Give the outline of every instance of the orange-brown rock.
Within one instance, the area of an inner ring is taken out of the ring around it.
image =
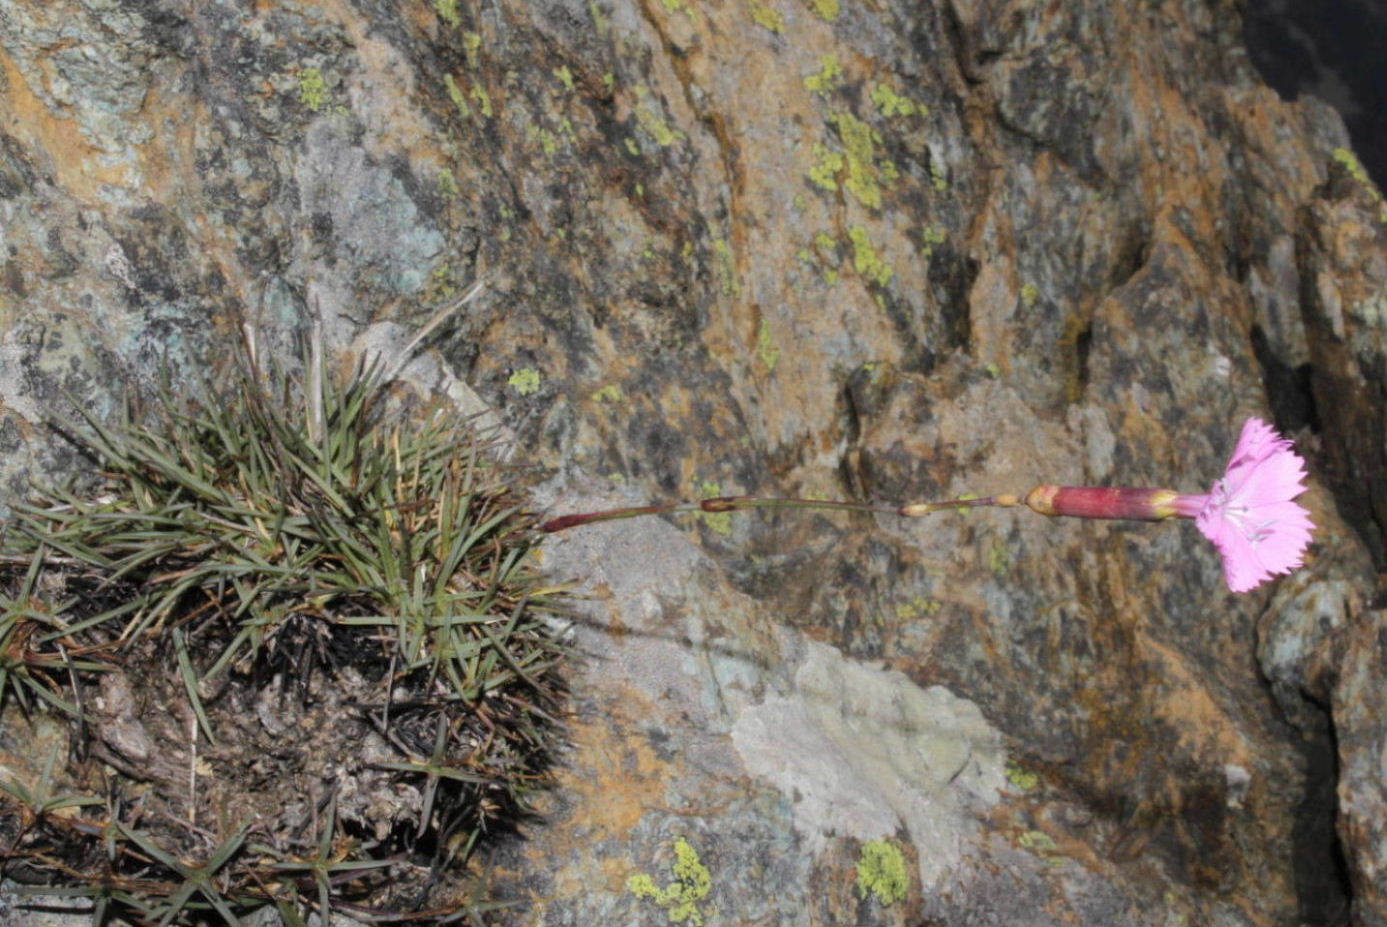
[[[1021,0],[403,0],[397,2],[7,0],[0,15],[0,475],[8,500],[22,497],[30,474],[72,471],[82,462],[41,424],[67,393],[101,416],[165,367],[191,383],[248,323],[286,355],[317,314],[334,350],[413,329],[480,276],[490,289],[432,341],[434,383],[504,422],[552,512],[745,493],[914,501],[1060,485],[1151,485],[1207,492],[1247,415],[1273,418],[1309,458],[1318,538],[1305,570],[1245,597],[1226,592],[1215,553],[1189,524],[1051,522],[1022,509],[945,512],[916,520],[761,511],[604,523],[556,536],[546,562],[592,594],[575,632],[573,748],[543,817],[473,860],[515,923],[1008,923],[1313,923],[1385,921],[1381,611],[1372,609],[1384,564],[1387,213],[1350,154],[1339,118],[1317,101],[1282,102],[1247,63],[1234,0],[1038,3]],[[863,845],[881,839],[901,849],[910,888],[890,906],[857,885]],[[632,875],[675,888],[682,839],[712,880],[683,900],[631,891]]]

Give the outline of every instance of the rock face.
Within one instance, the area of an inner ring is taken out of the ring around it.
[[[1274,418],[1309,457],[1317,541],[1306,569],[1248,596],[1227,593],[1215,555],[1190,524],[1055,523],[1021,510],[941,513],[924,520],[771,512],[606,523],[553,538],[546,565],[590,593],[574,637],[572,750],[543,817],[475,860],[510,923],[1235,923],[1387,921],[1383,611],[1373,608],[1387,561],[1387,213],[1325,105],[1281,102],[1250,69],[1233,0],[1043,4],[1017,0],[552,0],[237,3],[230,0],[0,0],[0,210],[5,248],[0,313],[0,483],[17,500],[31,477],[81,465],[40,423],[69,396],[101,415],[162,370],[194,382],[247,324],[286,353],[317,317],[336,351],[400,339],[483,275],[489,292],[437,336],[415,379],[497,416],[536,475],[538,502],[560,511],[746,492],[904,501],[1026,489],[1040,482],[1208,489],[1247,415]],[[883,840],[903,863],[909,888],[898,899],[863,851]]]

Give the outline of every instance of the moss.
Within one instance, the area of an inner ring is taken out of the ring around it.
[[[553,74],[557,77],[567,90],[572,93],[575,89],[575,80],[571,70],[568,66],[564,65],[553,70]]]
[[[887,840],[874,840],[863,844],[857,865],[857,891],[863,901],[872,896],[881,906],[888,906],[906,898],[908,894],[910,881],[907,863],[899,847]]]
[[[689,923],[695,927],[702,927],[709,913],[701,906],[711,891],[711,873],[702,862],[696,849],[682,836],[674,842],[676,861],[672,869],[674,881],[661,888],[656,886],[653,879],[646,874],[631,875],[626,886],[636,897],[648,899],[665,909],[669,924]]]
[[[732,532],[732,512],[702,512],[698,514],[713,532],[724,536],[730,536]],[[701,481],[697,487],[699,498],[714,498],[723,495],[722,489],[719,482],[713,481]]]
[[[1031,308],[1035,306],[1039,299],[1040,293],[1038,286],[1032,282],[1027,282],[1021,289],[1020,296],[1022,304],[1025,308]]]
[[[508,384],[521,396],[528,396],[538,391],[542,381],[540,373],[533,368],[520,368],[512,373],[508,380]]]
[[[823,20],[827,22],[832,22],[837,20],[841,14],[841,7],[840,0],[807,0],[810,9]]]
[[[814,93],[825,95],[834,89],[841,81],[843,70],[837,55],[830,54],[824,56],[821,60],[821,66],[819,71],[804,78],[803,83],[806,88]]]
[[[887,285],[894,275],[894,268],[877,253],[865,228],[861,226],[854,226],[849,231],[849,237],[853,246],[854,268],[860,277],[881,286]]]
[[[758,331],[757,344],[757,355],[769,372],[773,372],[778,362],[781,352],[779,348],[774,345],[772,333],[768,323],[762,318]]]
[[[322,71],[314,66],[300,70],[298,75],[299,91],[299,99],[309,110],[315,113],[319,112],[326,103],[329,93]]]
[[[461,21],[458,9],[458,0],[433,0],[433,6],[439,17],[451,26],[456,27],[460,25]]]
[[[782,15],[770,5],[769,0],[746,0],[752,19],[755,23],[772,32],[778,34],[784,31],[785,23]]]

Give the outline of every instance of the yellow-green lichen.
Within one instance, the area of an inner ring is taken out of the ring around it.
[[[1354,179],[1366,185],[1371,184],[1371,180],[1366,170],[1356,156],[1350,149],[1340,147],[1333,150],[1332,155],[1333,159],[1344,167]]]
[[[710,913],[702,906],[711,890],[711,873],[702,862],[696,849],[682,836],[674,842],[676,860],[672,868],[673,881],[662,888],[656,886],[652,877],[644,873],[633,875],[627,880],[627,889],[637,897],[650,900],[665,910],[669,923],[674,924],[688,923],[696,927],[701,927]]]
[[[616,384],[607,384],[592,392],[591,399],[595,402],[620,402],[624,397],[624,393],[620,385]]]
[[[910,880],[906,860],[899,847],[887,840],[874,840],[863,844],[856,868],[857,875],[856,882],[858,894],[864,901],[871,896],[884,907],[905,899],[908,895]]]
[[[897,94],[889,84],[883,83],[877,83],[872,88],[869,94],[870,99],[875,103],[883,116],[887,117],[920,115],[924,116],[928,115],[929,110],[926,105]]]
[[[684,0],[661,0],[662,4],[669,13],[684,13],[692,18],[694,15],[693,11]]]
[[[726,240],[721,238],[717,238],[712,241],[712,247],[717,260],[716,268],[720,282],[721,290],[724,296],[735,296],[740,294],[740,284],[733,256]]]
[[[494,114],[491,100],[489,95],[485,89],[479,85],[473,87],[470,96],[478,105],[481,115],[486,118],[491,118]]]
[[[769,0],[746,0],[752,19],[756,24],[774,33],[782,33],[785,27],[783,16],[771,6]]]
[[[1032,282],[1028,282],[1021,287],[1020,297],[1023,307],[1028,308],[1034,307],[1038,301],[1040,296],[1040,291],[1037,285]]]
[[[439,192],[446,197],[453,198],[460,195],[460,189],[452,172],[446,169],[441,169],[437,172]]]
[[[1353,152],[1349,149],[1340,147],[1333,150],[1332,157],[1338,163],[1359,183],[1365,188],[1373,199],[1378,202],[1380,208],[1379,217],[1383,223],[1387,225],[1387,202],[1372,180],[1367,171]]]
[[[1011,784],[1024,791],[1032,790],[1040,784],[1040,779],[1039,775],[1014,762],[1009,762],[1005,768],[1005,776]]]
[[[847,176],[842,185],[863,205],[879,210],[882,205],[882,185],[891,185],[899,175],[895,166],[891,161],[884,161],[878,164],[875,160],[876,145],[881,144],[881,137],[873,128],[849,113],[843,112],[831,116],[843,146]]]
[[[849,237],[853,247],[854,268],[860,277],[883,287],[889,283],[894,274],[894,268],[879,255],[872,243],[866,229],[861,226],[854,226],[849,231]]]
[[[456,107],[463,118],[470,118],[471,110],[465,93],[451,74],[445,74],[444,80],[449,97]]]
[[[566,64],[554,69],[553,73],[570,93],[575,90],[575,80],[571,70]]]
[[[846,163],[843,156],[821,144],[817,143],[812,146],[811,152],[814,159],[814,163],[807,172],[809,179],[817,186],[830,191],[836,191],[838,187],[838,178]]]
[[[594,0],[589,0],[587,6],[589,13],[592,18],[595,30],[600,35],[605,36],[610,26],[610,20]]]
[[[300,69],[298,76],[299,99],[309,110],[315,113],[319,112],[326,103],[329,93],[324,77],[320,69],[315,67]]]
[[[468,67],[474,69],[478,66],[479,60],[479,52],[482,40],[481,35],[477,32],[469,32],[464,35],[463,46],[467,61]]]
[[[844,71],[836,54],[828,54],[821,59],[821,66],[819,71],[804,78],[803,83],[806,88],[815,94],[826,95],[840,83]]]
[[[828,233],[822,231],[816,234],[812,242],[812,248],[802,248],[798,255],[803,262],[817,265],[825,281],[830,285],[835,285],[840,277],[835,265],[840,261],[838,242]]]
[[[1021,834],[1018,838],[1018,844],[1038,857],[1047,864],[1053,866],[1063,865],[1063,860],[1058,851],[1058,847],[1054,840],[1046,833],[1036,830],[1030,830]]]
[[[921,231],[922,246],[921,253],[926,258],[931,257],[935,246],[941,244],[947,240],[947,229],[942,226],[925,226]]]
[[[461,21],[458,9],[458,0],[433,0],[433,6],[439,17],[451,26],[456,27],[460,25]]]
[[[508,384],[521,396],[528,396],[538,391],[542,381],[539,371],[533,368],[526,367],[514,371],[508,379]]]
[[[989,379],[998,380],[1001,375],[1001,368],[994,362],[989,362],[984,367],[984,372]],[[1071,401],[1077,401],[1077,396],[1076,398]]]
[[[775,346],[772,333],[769,325],[766,320],[762,319],[758,328],[757,343],[757,355],[769,372],[773,372],[778,362],[781,352],[779,347]]]
[[[551,159],[558,149],[558,140],[555,134],[547,128],[532,124],[527,126],[525,136],[528,143],[538,142],[545,157]]]
[[[430,276],[432,294],[441,299],[447,299],[456,295],[456,288],[454,284],[452,268],[447,264],[436,267]]]
[[[826,22],[833,22],[840,16],[841,12],[840,0],[807,0],[808,5],[813,12]]]
[[[665,120],[659,107],[647,87],[637,86],[636,91],[638,101],[635,112],[638,124],[662,147],[666,147],[683,138],[683,134],[671,128]]]
[[[938,192],[945,192],[948,188],[948,181],[946,172],[942,163],[931,156],[929,168],[933,186]]]
[[[732,512],[702,512],[698,514],[712,531],[723,536],[730,536],[732,532]],[[720,483],[713,481],[701,481],[698,486],[698,498],[715,498],[723,495]]]
[[[995,538],[991,543],[988,550],[988,567],[992,573],[999,576],[1006,573],[1011,564],[1011,553],[1007,544],[1000,538]]]
[[[903,621],[908,621],[931,616],[938,613],[942,609],[942,605],[939,601],[922,596],[917,596],[909,601],[898,605],[895,610],[896,617]]]

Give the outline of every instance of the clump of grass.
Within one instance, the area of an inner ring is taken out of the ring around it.
[[[233,922],[254,908],[275,904],[287,924],[337,907],[355,916],[427,921],[456,918],[473,903],[446,865],[466,858],[487,833],[510,828],[526,814],[529,794],[545,782],[563,694],[554,626],[563,596],[534,569],[530,553],[539,536],[520,494],[469,421],[391,409],[384,373],[369,367],[335,381],[312,362],[308,384],[244,357],[220,387],[186,399],[166,385],[153,409],[135,408],[115,427],[89,417],[69,431],[100,467],[100,483],[84,490],[45,488],[16,509],[0,543],[0,721],[41,711],[68,719],[72,750],[61,778],[49,769],[38,783],[0,781],[0,846],[7,873],[93,900],[98,912],[152,923]]]

